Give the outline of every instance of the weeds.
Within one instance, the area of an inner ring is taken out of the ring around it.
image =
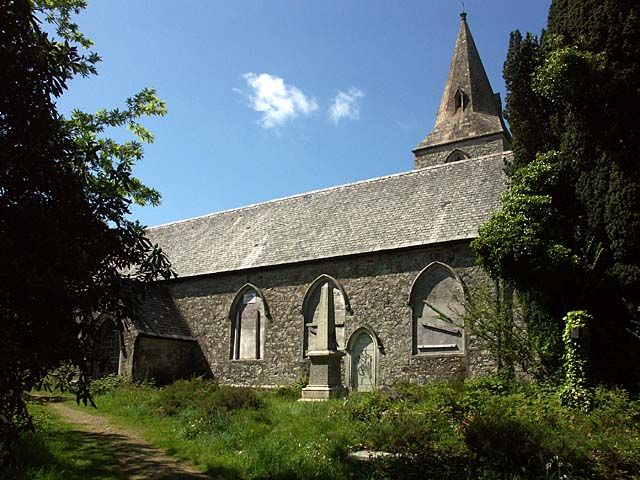
[[[299,402],[290,389],[259,391],[218,385],[211,381],[197,378],[161,388],[125,383],[97,394],[98,414],[105,413],[136,427],[153,443],[202,466],[209,473],[227,478],[284,479],[396,479],[581,479],[613,479],[640,478],[640,403],[623,390],[601,388],[595,389],[593,408],[588,412],[562,407],[557,386],[510,381],[494,378],[423,385],[401,384],[387,391],[351,395],[348,400],[316,403]],[[355,464],[347,460],[348,452],[361,449],[382,450],[396,455],[370,464]]]

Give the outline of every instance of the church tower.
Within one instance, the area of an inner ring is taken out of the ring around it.
[[[447,79],[433,130],[420,143],[413,151],[416,169],[474,157],[502,152],[509,149],[511,137],[502,117],[502,107],[499,93],[493,92],[466,20],[466,12],[461,14],[461,22]]]

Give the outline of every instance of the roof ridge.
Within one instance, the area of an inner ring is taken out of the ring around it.
[[[434,170],[451,166],[452,165],[487,159],[488,157],[503,156],[506,152],[501,152],[476,157],[468,158],[453,162],[429,166],[423,168],[376,177],[369,179],[360,180],[335,186],[327,187],[300,193],[265,201],[219,211],[209,213],[197,216],[156,225],[146,228],[147,231],[158,229],[174,225],[198,220],[236,211],[254,208],[259,206],[291,200],[298,198],[341,189],[358,185],[363,184],[376,182],[396,177],[398,178],[423,173],[428,170]]]

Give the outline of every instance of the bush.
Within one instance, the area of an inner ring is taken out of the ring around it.
[[[544,450],[542,433],[535,425],[535,419],[531,422],[505,412],[499,408],[490,408],[475,417],[464,430],[464,437],[465,443],[470,452],[480,463],[487,464],[500,470],[514,472],[526,472],[538,474],[545,470],[546,459],[553,457]]]
[[[242,387],[234,387],[220,385],[213,393],[210,400],[206,401],[206,405],[216,405],[226,411],[232,411],[240,409],[257,409],[263,406],[263,402],[254,389]]]
[[[308,385],[308,374],[302,376],[294,383],[290,385],[278,387],[275,391],[277,397],[289,399],[296,400],[301,398],[302,390],[304,388]]]
[[[362,421],[375,421],[380,419],[393,405],[393,400],[388,394],[380,391],[363,393],[352,393],[349,397],[346,403],[346,409],[352,419]]]
[[[165,416],[172,416],[187,408],[196,406],[199,403],[213,395],[219,386],[214,381],[206,380],[201,377],[197,377],[189,380],[179,380],[161,389],[155,401],[155,405],[160,415]]]
[[[155,406],[161,416],[174,416],[185,410],[190,409],[208,416],[216,417],[223,413],[245,408],[251,408],[256,409],[261,407],[263,402],[254,389],[219,385],[213,381],[198,377],[190,380],[179,380],[168,386],[161,389],[155,401]]]
[[[126,376],[122,375],[111,374],[106,376],[92,381],[90,387],[92,396],[101,395],[122,387],[126,384],[131,382]]]
[[[397,411],[389,411],[379,420],[368,423],[367,438],[365,445],[371,449],[403,454],[410,453],[420,453],[431,449],[439,431],[438,418],[430,415],[408,409],[404,409]]]

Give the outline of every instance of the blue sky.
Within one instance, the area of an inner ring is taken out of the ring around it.
[[[89,2],[89,8],[77,18],[82,31],[92,38],[102,59],[97,77],[74,80],[59,105],[63,113],[75,108],[87,111],[122,106],[125,99],[146,86],[155,87],[168,106],[168,116],[143,122],[155,133],[156,143],[145,147],[145,157],[134,172],[145,184],[157,188],[163,196],[160,207],[134,208],[134,217],[150,226],[318,189],[412,169],[412,149],[432,128],[460,21],[461,3],[449,0],[336,0],[310,1],[280,0],[226,1],[110,0]],[[511,30],[539,32],[545,23],[550,0],[466,0],[467,19],[493,87],[504,96],[504,83],[501,73]]]

